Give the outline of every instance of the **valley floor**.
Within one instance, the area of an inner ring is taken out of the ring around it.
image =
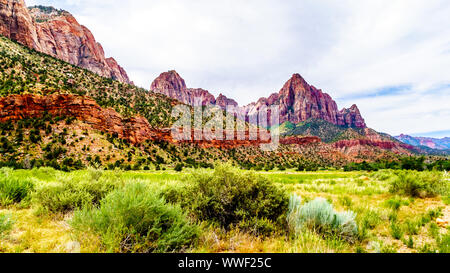
[[[218,253],[224,252],[249,253],[318,253],[379,252],[414,253],[448,251],[450,212],[448,196],[422,199],[395,195],[389,192],[389,173],[383,171],[371,173],[330,171],[312,172],[297,172],[288,170],[281,172],[259,172],[279,187],[296,194],[306,201],[321,197],[327,199],[334,207],[337,212],[351,210],[357,214],[359,241],[351,243],[337,238],[324,236],[311,230],[306,230],[294,237],[279,233],[264,237],[260,237],[235,229],[225,232],[220,228],[202,223],[199,240],[195,247],[186,250],[187,252]],[[50,213],[43,211],[30,200],[21,203],[0,207],[0,216],[9,216],[11,224],[8,232],[2,232],[0,228],[0,252],[40,253],[101,252],[107,251],[102,245],[99,238],[88,235],[82,243],[78,242],[70,224],[74,212]],[[148,171],[105,171],[100,174],[128,183],[143,182],[163,189],[176,185],[181,187],[192,170],[186,170],[180,173],[169,171],[152,172]],[[86,175],[91,176],[99,175],[93,170],[80,171],[69,173],[60,172],[49,169],[27,171],[21,170],[14,171],[10,170],[8,176],[27,178],[36,184],[57,183]]]

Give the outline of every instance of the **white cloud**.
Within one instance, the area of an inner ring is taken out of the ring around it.
[[[160,73],[174,68],[183,76],[190,87],[202,87],[217,95],[221,92],[245,104],[279,90],[287,79],[294,73],[301,73],[306,80],[338,99],[342,108],[357,102],[370,127],[393,134],[450,130],[450,117],[448,104],[450,88],[434,91],[436,86],[445,86],[450,84],[450,8],[450,3],[445,0],[344,0],[340,1],[328,0],[277,1],[273,0],[225,0],[221,1],[201,0],[192,1],[174,0],[102,0],[98,1],[76,0],[28,0],[28,4],[48,4],[71,11],[80,22],[89,27],[110,56],[114,56],[139,86],[147,87]],[[412,87],[406,92],[364,98],[360,97],[388,87],[405,85]]]

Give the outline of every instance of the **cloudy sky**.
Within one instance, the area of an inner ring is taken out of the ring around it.
[[[450,136],[450,15],[450,1],[444,0],[194,0],[25,0],[28,5],[50,5],[70,11],[83,24],[90,28],[98,41],[102,43],[107,55],[115,57],[137,85],[148,88],[153,80],[162,72],[174,69],[178,71],[189,87],[201,87],[216,95],[222,93],[235,99],[242,105],[279,91],[293,73],[299,73],[311,84],[322,89],[336,99],[340,108],[358,105],[369,126],[379,131],[396,135],[402,133],[435,137]]]

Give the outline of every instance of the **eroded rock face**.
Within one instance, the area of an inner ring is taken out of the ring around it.
[[[238,103],[234,100],[227,97],[222,94],[220,94],[216,99],[216,105],[222,108],[222,109],[226,109],[229,106],[238,107]]]
[[[160,93],[172,98],[176,99],[181,102],[188,105],[197,105],[208,106],[216,104],[216,100],[214,96],[208,91],[200,88],[187,88],[184,80],[176,71],[172,70],[161,74],[159,77],[154,80],[150,88],[154,92]]]
[[[101,107],[91,98],[82,96],[63,94],[54,94],[46,96],[33,95],[29,95],[13,95],[6,97],[0,98],[0,123],[21,120],[25,118],[36,118],[41,117],[46,113],[55,116],[67,116],[74,117],[92,126],[93,129],[109,133],[118,137],[129,141],[134,144],[142,143],[148,140],[153,140],[164,141],[176,144],[179,143],[193,143],[205,147],[228,148],[243,146],[255,146],[266,142],[258,141],[249,141],[249,131],[245,132],[245,140],[226,140],[226,132],[224,132],[223,140],[195,140],[193,131],[190,140],[184,141],[178,141],[173,138],[171,129],[155,129],[151,127],[147,120],[143,117],[138,116],[126,119],[124,118],[113,109],[105,109]]]
[[[353,105],[351,108],[347,109],[345,108],[338,113],[337,124],[343,126],[361,128],[365,128],[367,127],[365,121],[362,117],[360,112],[357,106]]]
[[[299,145],[318,144],[322,142],[322,141],[320,138],[316,137],[306,137],[290,136],[292,137],[287,137],[280,139],[280,143],[286,145],[291,145],[295,144]]]
[[[294,74],[285,84],[279,93],[272,94],[269,98],[261,98],[256,102],[245,107],[247,112],[255,112],[262,107],[267,106],[276,105],[280,105],[280,124],[288,121],[296,124],[309,119],[321,119],[337,125],[349,127],[366,128],[365,122],[361,115],[359,110],[355,104],[349,109],[338,110],[336,102],[329,95],[309,84],[298,74]]]
[[[29,13],[27,8],[23,0],[0,0],[0,34],[1,34],[11,39],[19,42],[27,47],[37,49],[35,50],[40,50],[40,46],[34,21]]]
[[[336,102],[329,95],[314,87],[309,85],[299,74],[294,74],[290,80],[283,87],[279,93],[275,93],[267,98],[261,98],[256,102],[239,108],[237,102],[221,94],[216,99],[208,90],[187,88],[184,79],[175,71],[170,71],[161,74],[151,85],[150,90],[157,92],[178,100],[186,104],[193,105],[196,97],[201,101],[202,105],[215,105],[225,109],[229,105],[237,107],[237,110],[242,116],[247,115],[249,116],[258,115],[258,110],[264,107],[270,108],[270,106],[276,105],[280,105],[280,124],[289,121],[295,124],[311,119],[321,119],[340,126],[360,128],[366,128],[366,124],[356,104],[350,108],[339,111]]]
[[[150,139],[157,139],[157,132],[153,130],[148,122],[145,118],[137,116],[129,119],[125,119],[113,109],[103,109],[91,98],[73,95],[56,94],[47,96],[29,95],[16,95],[0,98],[0,122],[15,121],[27,118],[36,117],[40,117],[46,112],[54,116],[71,116],[90,124],[94,129],[113,134],[117,134],[118,137],[129,140],[132,143],[140,143]]]
[[[107,59],[101,45],[95,39],[90,30],[80,24],[69,12],[52,9],[49,11],[44,11],[38,8],[28,9],[23,0],[0,0],[0,34],[1,34],[28,47],[89,70],[102,76],[110,78],[126,83],[131,83],[125,70],[117,64],[115,60],[111,58]]]

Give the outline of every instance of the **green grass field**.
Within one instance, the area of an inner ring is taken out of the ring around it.
[[[448,193],[449,177],[443,173],[435,173],[433,177],[424,178],[412,172],[412,182],[423,180],[425,184],[416,191],[393,191],[394,181],[406,181],[410,178],[399,179],[393,171],[365,172],[349,172],[331,171],[309,172],[284,171],[258,172],[254,179],[269,182],[264,191],[255,191],[260,184],[249,190],[247,203],[241,205],[249,211],[229,212],[231,216],[242,217],[231,225],[222,225],[220,214],[208,219],[209,212],[201,209],[212,205],[212,200],[219,196],[215,206],[227,198],[234,198],[228,193],[241,194],[234,189],[235,179],[246,179],[250,172],[231,169],[237,176],[212,189],[210,181],[199,182],[206,186],[200,191],[187,191],[205,177],[212,177],[213,170],[201,170],[187,169],[180,173],[173,171],[102,171],[92,169],[67,173],[47,168],[28,170],[15,170],[4,168],[0,171],[0,252],[50,253],[57,252],[190,252],[301,253],[396,252],[400,253],[449,252],[449,226],[450,210]],[[262,193],[277,195],[278,190],[288,197],[295,194],[301,198],[302,205],[321,197],[331,204],[337,214],[348,210],[355,214],[354,222],[358,228],[352,232],[350,240],[334,229],[316,224],[301,226],[293,232],[287,220],[287,202],[282,206],[273,206],[278,197],[263,197]],[[270,206],[274,209],[283,208],[273,220],[261,212]],[[255,210],[259,218],[254,221],[250,212]],[[208,197],[207,193],[217,191],[216,197]],[[254,202],[265,203],[254,209]],[[166,220],[163,225],[152,218]],[[218,180],[229,180],[226,175]],[[144,225],[153,225],[153,230]],[[143,187],[129,187],[137,184]],[[140,195],[149,197],[140,199]],[[200,178],[194,179],[201,172]],[[235,205],[237,211],[240,205]]]

